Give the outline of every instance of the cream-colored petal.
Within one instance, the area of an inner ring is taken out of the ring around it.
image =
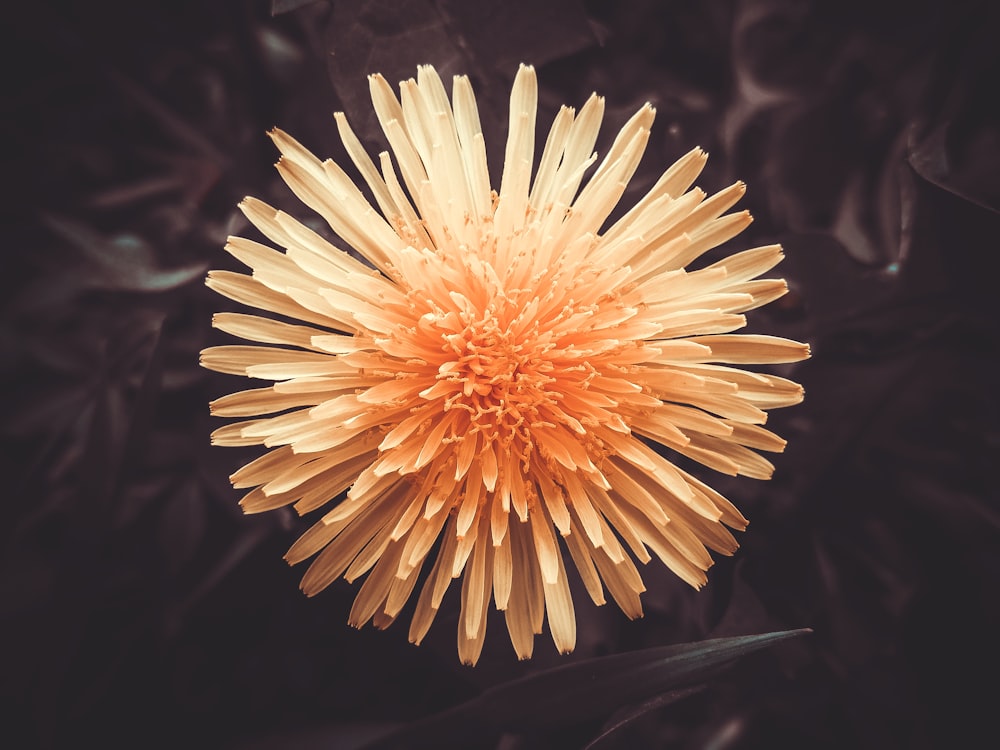
[[[270,289],[259,281],[243,274],[226,271],[210,271],[205,284],[222,295],[241,303],[260,309],[280,314],[290,318],[340,330],[345,329],[326,316],[318,314],[294,301],[285,294]]]
[[[527,207],[531,168],[533,159],[535,122],[537,110],[537,83],[533,67],[521,65],[514,82],[510,99],[510,111],[509,128],[499,198],[494,221],[497,235],[502,238],[512,233],[522,223]]]
[[[574,112],[570,107],[562,106],[556,116],[550,128],[529,198],[531,206],[539,210],[544,210],[551,199],[558,167],[562,159],[565,146],[574,118]]]
[[[587,544],[583,541],[579,531],[569,533],[565,538],[569,551],[586,589],[592,600],[596,605],[601,606],[606,603],[602,584]]]
[[[777,363],[795,362],[803,360],[810,356],[809,346],[799,342],[779,337],[756,334],[745,334],[741,335],[692,336],[689,340],[710,347],[712,354],[706,361],[725,363],[746,364]]]
[[[262,415],[307,406],[313,406],[325,399],[324,394],[306,393],[285,394],[276,391],[272,388],[261,388],[233,393],[210,402],[211,415],[226,417],[240,417]]]
[[[574,650],[576,643],[576,617],[562,556],[558,556],[558,576],[554,582],[543,582],[543,586],[548,624],[553,641],[558,651],[562,654],[568,654]]]

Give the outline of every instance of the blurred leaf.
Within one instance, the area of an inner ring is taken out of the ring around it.
[[[932,131],[918,143],[911,145],[908,162],[918,174],[929,182],[983,208],[1000,213],[1000,183],[997,179],[997,170],[1000,165],[1000,132],[985,128],[963,138],[961,151],[953,147],[949,123],[944,123]]]
[[[486,727],[495,731],[545,729],[604,718],[617,709],[705,680],[736,659],[781,641],[811,632],[808,628],[666,646],[578,661],[524,677],[486,690],[476,698],[452,709],[412,724],[368,746],[366,750],[388,750],[424,744],[437,747],[454,746],[471,736],[480,736]]]
[[[997,30],[1000,26],[1000,7],[986,2],[961,5],[947,11],[943,19],[951,27],[934,55],[935,64],[925,83],[923,108],[910,130],[910,165],[928,182],[980,207],[1000,213],[1000,182],[996,179],[1000,164],[1000,117],[995,102],[996,81],[1000,72],[1000,56],[996,47]]]
[[[158,269],[154,247],[136,235],[124,234],[108,239],[84,223],[68,218],[48,214],[41,217],[47,227],[82,253],[73,267],[67,268],[62,276],[79,292],[89,288],[119,291],[160,292],[180,287],[202,277],[207,270],[207,263],[197,263],[170,269]],[[29,298],[24,303],[33,304]]]
[[[488,65],[494,70],[510,74],[519,63],[541,66],[551,61],[561,59],[597,44],[597,39],[587,19],[587,14],[581,0],[552,0],[542,3],[517,0],[499,3],[471,3],[460,0],[437,0],[437,4],[451,31],[458,34],[462,45],[477,70]]]
[[[48,228],[80,250],[86,259],[99,265],[106,266],[116,262],[131,266],[142,265],[149,265],[155,262],[155,254],[152,247],[135,236],[123,235],[111,242],[87,225],[69,218],[49,214],[41,217]]]
[[[261,51],[262,61],[275,79],[289,85],[293,82],[294,78],[299,72],[304,59],[303,50],[291,39],[272,28],[262,27],[257,34],[257,42]]]
[[[747,636],[716,639],[649,649],[580,661],[523,678],[488,690],[475,702],[488,713],[511,717],[510,726],[527,727],[583,720],[608,709],[611,703],[621,706],[686,685],[714,674],[719,668],[742,656],[781,641],[808,633],[808,628]]]
[[[276,16],[296,10],[301,7],[318,2],[320,0],[271,0],[271,15]]]
[[[692,687],[676,689],[662,694],[644,702],[633,709],[623,713],[623,715],[613,720],[604,731],[585,746],[583,750],[600,750],[605,747],[609,747],[614,735],[627,727],[646,714],[672,704],[704,690],[704,684]]]
[[[171,497],[164,510],[157,531],[157,536],[168,571],[173,574],[182,568],[195,554],[206,530],[207,520],[203,499],[197,482],[192,480],[185,483]]]
[[[177,113],[140,83],[110,67],[106,67],[103,72],[124,95],[141,108],[158,124],[163,131],[179,144],[183,144],[196,152],[201,156],[220,166],[227,165],[229,161],[225,154],[206,137],[200,128]]]
[[[147,444],[161,387],[163,376],[163,366],[165,343],[163,337],[164,320],[160,318],[152,323],[149,332],[152,340],[148,347],[148,355],[146,356],[138,389],[132,400],[126,435],[112,489],[112,504],[119,506],[115,508],[115,524],[119,526],[127,510],[122,505],[120,498],[129,470],[142,454]]]
[[[95,395],[92,414],[88,430],[84,439],[83,452],[80,462],[79,490],[82,501],[75,509],[77,513],[86,516],[90,523],[102,523],[113,479],[116,474],[116,458],[121,436],[124,432],[121,411],[117,406],[120,400],[113,384],[109,383],[98,389]],[[93,513],[98,507],[101,512]]]
[[[44,397],[12,405],[2,427],[2,433],[19,437],[42,433],[57,434],[78,419],[82,408],[87,404],[92,395],[92,387],[88,382],[71,384],[45,392]]]
[[[865,184],[866,175],[860,171],[856,171],[849,177],[840,197],[840,203],[830,230],[831,234],[843,244],[845,248],[855,259],[868,264],[873,264],[880,260],[884,250],[880,249],[866,219],[870,209],[870,195]]]
[[[212,592],[266,537],[270,530],[269,525],[261,524],[244,527],[242,531],[220,555],[198,584],[187,596],[184,600],[174,603],[165,615],[163,624],[165,632],[170,635],[174,634],[182,627],[185,618],[192,607]]]

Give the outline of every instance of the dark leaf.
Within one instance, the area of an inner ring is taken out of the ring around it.
[[[478,697],[452,709],[409,726],[368,746],[368,750],[387,750],[425,744],[442,747],[449,742],[457,748],[469,732],[481,733],[487,727],[496,731],[546,729],[605,718],[615,710],[706,679],[737,658],[781,641],[812,631],[801,629],[667,646],[577,661],[487,689]]]
[[[113,68],[106,68],[104,73],[124,95],[145,111],[160,127],[168,135],[179,144],[183,144],[203,157],[221,166],[228,163],[227,157],[207,138],[201,130],[175,111],[142,85]]]
[[[79,417],[80,410],[92,396],[92,390],[89,383],[75,383],[45,394],[44,399],[40,398],[34,402],[13,404],[2,428],[3,434],[23,437],[28,435],[63,430]]]
[[[318,2],[318,0],[271,0],[271,15],[276,16],[296,10],[301,7]]]
[[[86,514],[93,523],[98,523],[106,510],[109,498],[111,479],[115,474],[117,453],[120,443],[118,439],[123,432],[120,411],[114,407],[116,399],[111,384],[97,389],[92,406],[91,416],[87,432],[84,438],[83,452],[80,461],[80,475],[79,490],[82,503],[75,509],[77,513]]]
[[[111,266],[118,263],[128,266],[145,266],[156,262],[155,253],[152,247],[137,237],[129,235],[122,235],[115,241],[110,241],[95,230],[81,222],[68,218],[49,214],[41,217],[48,228],[78,249],[87,261],[102,266]]]
[[[528,2],[524,0],[499,3],[470,3],[459,0],[438,0],[438,5],[450,29],[457,35],[475,67],[470,73],[487,66],[498,72],[510,73],[520,63],[541,66],[549,62],[567,57],[597,44],[597,39],[587,19],[581,0],[555,0],[543,3]]]
[[[927,181],[983,208],[1000,213],[1000,183],[997,179],[997,169],[1000,165],[1000,134],[994,129],[984,128],[963,139],[961,151],[950,146],[949,124],[945,123],[935,129],[919,142],[911,146],[908,160],[913,169]]]
[[[139,236],[125,234],[109,239],[79,221],[53,215],[44,215],[43,220],[47,227],[82,253],[74,269],[67,269],[65,276],[81,291],[87,288],[137,292],[161,292],[177,288],[202,277],[208,269],[207,263],[197,263],[170,269],[159,269],[154,248]]]
[[[149,352],[146,358],[138,390],[133,399],[127,431],[120,461],[121,469],[117,477],[117,484],[114,488],[116,502],[130,468],[142,453],[148,441],[148,435],[152,425],[156,404],[160,393],[163,375],[164,343],[162,335],[163,331],[163,319],[154,322],[151,328],[152,340],[148,347]],[[120,506],[116,514],[119,521],[124,512]]]
[[[197,482],[191,480],[179,488],[169,500],[163,512],[158,531],[158,539],[162,550],[163,558],[170,573],[175,573],[190,560],[197,550],[206,529],[207,521],[203,498]]]
[[[1000,70],[1000,59],[995,42],[1000,16],[997,6],[987,3],[970,3],[948,10],[945,19],[952,28],[936,51],[935,64],[926,82],[923,105],[919,118],[910,129],[910,163],[920,176],[935,185],[980,207],[1000,213],[1000,182],[996,179],[1000,165],[1000,116],[993,93]]]
[[[166,632],[172,634],[179,630],[189,610],[201,600],[207,596],[262,542],[269,532],[269,527],[263,523],[244,529],[242,533],[218,556],[213,566],[207,570],[199,583],[184,600],[173,605],[167,613],[163,624]]]
[[[257,34],[257,42],[261,51],[262,62],[275,79],[284,83],[291,83],[298,72],[303,61],[302,50],[290,39],[276,30],[269,28],[262,28]]]
[[[646,714],[672,704],[704,690],[705,686],[701,685],[687,688],[681,688],[667,692],[648,700],[617,717],[600,734],[587,744],[584,750],[600,750],[605,747],[610,747],[613,740],[614,735],[627,727]]]
[[[487,713],[511,717],[510,725],[518,728],[577,721],[607,710],[610,702],[626,705],[705,678],[735,659],[778,642],[811,632],[805,629],[717,639],[649,649],[580,661],[526,677],[486,691],[476,702]]]

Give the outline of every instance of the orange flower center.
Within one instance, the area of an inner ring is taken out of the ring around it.
[[[483,314],[467,322],[461,331],[442,335],[443,361],[439,363],[437,379],[440,384],[448,383],[450,392],[444,403],[445,411],[455,408],[465,410],[469,416],[468,433],[458,439],[480,434],[485,444],[496,442],[505,450],[513,449],[526,461],[533,450],[530,429],[551,425],[540,412],[543,407],[556,405],[554,396],[546,387],[555,381],[553,363],[544,358],[545,347],[540,346],[535,330],[520,331],[517,316],[500,316],[493,304]]]

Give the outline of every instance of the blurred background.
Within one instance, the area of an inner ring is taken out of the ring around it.
[[[14,11],[1,126],[8,156],[0,331],[0,378],[10,399],[0,426],[0,469],[6,478],[0,529],[0,705],[7,747],[352,748],[394,727],[412,732],[412,747],[444,747],[444,738],[409,725],[515,678],[588,657],[716,637],[809,627],[815,632],[742,659],[732,670],[623,719],[614,705],[567,723],[466,733],[456,746],[494,748],[931,748],[989,744],[997,698],[1000,555],[996,465],[1000,452],[997,385],[1000,174],[998,11],[992,2],[795,2],[791,0],[464,2],[457,0],[259,0],[61,3],[39,0]],[[630,206],[674,159],[699,144],[712,154],[699,185],[711,192],[742,178],[755,222],[727,251],[780,241],[791,294],[751,316],[751,328],[810,342],[813,360],[777,371],[806,385],[806,403],[774,414],[770,424],[790,442],[771,482],[698,474],[731,498],[752,521],[734,558],[719,560],[704,591],[695,592],[654,563],[644,569],[646,616],[637,622],[577,595],[580,640],[575,655],[561,658],[543,634],[531,662],[517,663],[501,619],[493,618],[480,666],[461,668],[455,654],[456,586],[422,647],[408,645],[405,626],[356,632],[345,623],[356,588],[341,582],[308,601],[281,555],[309,523],[288,511],[244,517],[226,477],[258,452],[209,447],[208,401],[244,385],[197,367],[199,349],[224,340],[209,328],[212,312],[236,307],[203,287],[208,268],[236,268],[222,249],[226,235],[247,230],[236,202],[254,194],[318,226],[279,180],[266,130],[278,124],[318,154],[346,162],[331,115],[343,109],[371,153],[386,148],[368,101],[366,74],[380,70],[392,82],[413,76],[420,62],[473,79],[494,170],[501,166],[509,86],[521,61],[537,67],[543,130],[562,102],[579,107],[595,89],[608,103],[599,151],[644,101],[658,108],[649,149],[621,205]]]

